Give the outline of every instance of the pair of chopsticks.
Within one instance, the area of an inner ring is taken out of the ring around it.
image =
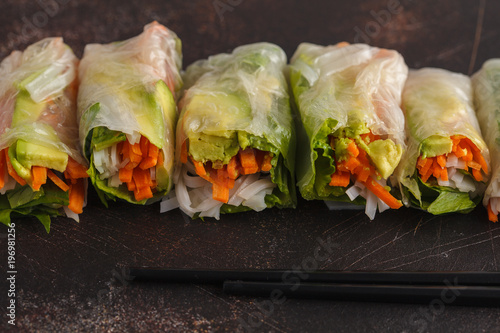
[[[228,294],[270,298],[278,297],[282,300],[288,298],[327,299],[332,300],[427,304],[434,302],[441,302],[445,305],[487,306],[500,306],[500,272],[468,272],[464,271],[448,272],[428,272],[422,271],[412,272],[390,271],[317,271],[313,272],[278,270],[226,270],[194,269],[172,269],[141,267],[131,267],[128,273],[136,281],[154,281],[176,283],[222,284],[224,292]]]

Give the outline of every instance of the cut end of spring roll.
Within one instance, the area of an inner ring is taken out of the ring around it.
[[[295,207],[293,155],[295,148],[293,123],[283,71],[286,63],[286,55],[278,46],[267,43],[258,43],[239,47],[230,54],[220,54],[197,62],[187,68],[185,75],[186,91],[181,104],[183,105],[177,131],[177,170],[175,178],[175,195],[162,202],[161,212],[178,207],[191,217],[213,217],[218,219],[220,214],[250,210],[260,211],[270,207]]]
[[[80,120],[80,143],[90,164],[89,174],[93,184],[104,205],[109,200],[121,199],[136,204],[145,204],[159,200],[169,192],[173,184],[172,178],[174,161],[174,134],[177,115],[176,99],[183,82],[180,76],[181,62],[181,43],[175,34],[157,22],[146,25],[142,34],[125,41],[103,45],[90,43],[85,49],[79,72],[80,83],[78,101],[78,108]]]
[[[454,212],[466,213],[472,210],[480,200],[490,176],[489,151],[482,137],[473,106],[471,83],[469,77],[441,69],[426,68],[411,71],[403,93],[403,105],[407,122],[408,146],[398,172],[398,177],[406,202],[436,215]]]
[[[500,106],[500,59],[491,59],[484,63],[481,69],[472,76],[472,83],[474,91],[474,99],[476,108],[476,112],[481,129],[490,152],[491,160],[491,177],[484,194],[483,203],[487,210],[489,220],[493,222],[498,222],[498,214],[500,210],[500,129],[498,125],[500,122],[500,115],[498,111]]]
[[[40,220],[49,233],[51,216],[65,215],[78,221],[86,202],[87,167],[77,147],[78,130],[76,118],[76,77],[78,61],[69,47],[63,43],[62,38],[47,38],[28,47],[24,52],[16,51],[4,60],[0,67],[0,75],[2,79],[0,86],[0,111],[2,119],[0,131],[0,222],[10,226],[11,217],[22,216],[34,216]]]
[[[362,44],[349,44],[344,42],[331,46],[322,46],[306,43],[300,45],[292,58],[290,68],[290,80],[300,117],[298,155],[308,157],[297,161],[298,186],[303,197],[308,200],[319,199],[351,202],[366,205],[366,212],[370,219],[374,218],[377,208],[381,212],[388,208],[399,209],[403,203],[396,197],[388,182],[400,160],[404,149],[404,118],[400,107],[401,93],[408,71],[401,55],[395,51],[380,49]]]

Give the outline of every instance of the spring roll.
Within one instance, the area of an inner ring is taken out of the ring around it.
[[[187,68],[185,75],[186,92],[181,103],[181,112],[177,128],[177,162],[175,197],[163,202],[162,211],[168,210],[179,205],[182,211],[192,217],[212,217],[219,219],[221,213],[236,212],[248,210],[260,211],[268,207],[294,207],[296,202],[293,179],[295,142],[293,122],[283,70],[286,64],[286,56],[282,49],[266,42],[237,47],[232,54],[221,54],[196,62]]]
[[[144,33],[128,40],[104,45],[98,44],[87,45],[79,69],[80,84],[78,98],[78,109],[80,136],[80,144],[90,165],[89,172],[91,180],[102,202],[106,205],[107,200],[121,199],[136,204],[144,204],[156,201],[169,192],[173,184],[172,177],[174,161],[174,133],[177,114],[175,98],[182,85],[180,74],[181,62],[181,42],[174,33],[158,23],[154,22],[144,27]]]
[[[86,201],[87,166],[78,149],[78,131],[76,111],[77,77],[78,60],[68,46],[64,44],[62,38],[46,38],[28,47],[24,52],[15,51],[1,62],[0,71],[0,222],[10,226],[11,217],[22,216],[34,216],[43,224],[49,233],[52,216],[66,215],[78,221]]]
[[[462,74],[450,72],[443,69],[425,68],[410,71],[403,93],[403,106],[406,118],[408,142],[408,146],[397,174],[406,204],[419,207],[435,215],[454,212],[466,213],[471,211],[480,201],[489,177],[489,151],[482,137],[473,106],[472,91],[470,78]]]
[[[299,46],[292,58],[290,68],[290,80],[301,121],[298,142],[297,177],[297,182],[301,195],[308,200],[318,199],[366,205],[365,211],[369,218],[373,219],[378,208],[379,212],[389,208],[397,209],[403,205],[391,192],[388,181],[399,162],[404,148],[404,117],[400,107],[401,93],[407,75],[408,69],[401,55],[395,51],[377,48],[362,44],[350,44],[344,42],[331,46],[320,46],[308,43],[304,43]]]
[[[476,108],[476,112],[481,130],[490,152],[491,162],[491,177],[485,192],[483,200],[483,204],[487,208],[489,221],[497,222],[500,208],[500,124],[500,59],[491,59],[484,63],[481,69],[472,77],[472,81],[474,92],[474,99]]]

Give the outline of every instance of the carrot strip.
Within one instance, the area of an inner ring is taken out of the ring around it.
[[[140,164],[139,166],[140,168],[145,170],[153,167],[157,165],[158,159],[159,149],[154,144],[150,143],[149,144],[149,145],[147,157],[144,158],[145,155],[143,155],[143,159]]]
[[[134,196],[137,202],[145,199],[153,198],[153,194],[150,187],[148,186],[144,186],[146,187],[136,187],[134,190]]]
[[[123,168],[119,170],[119,178],[121,182],[127,183],[132,181],[133,169],[132,169]]]
[[[483,156],[480,152],[477,152],[473,154],[475,161],[479,163],[481,166],[481,167],[485,173],[486,174],[488,174],[488,166]]]
[[[76,179],[83,178],[88,178],[89,176],[87,173],[87,168],[80,164],[71,157],[69,155],[68,159],[68,163],[66,169],[67,173],[68,173],[70,178]]]
[[[212,195],[213,199],[222,202],[227,203],[229,199],[229,188],[218,183],[213,183],[212,188]]]
[[[204,166],[202,162],[194,161],[196,160],[192,159],[193,165],[194,163],[196,173],[200,176],[203,177],[207,175],[207,171],[206,171]]]
[[[359,150],[355,142],[353,140],[348,144],[347,149],[348,153],[353,157],[357,157],[359,154]]]
[[[187,140],[186,140],[182,143],[181,147],[180,156],[181,163],[185,164],[186,162],[187,164],[188,156],[188,151],[187,144]]]
[[[476,169],[472,169],[472,173],[475,180],[478,181],[482,181],[483,179],[483,177],[481,171]]]
[[[37,191],[40,189],[41,185],[45,184],[47,180],[47,168],[45,167],[37,166],[33,166],[32,169],[32,177],[33,175],[32,188],[33,190]]]
[[[145,136],[141,136],[140,142],[139,142],[141,154],[143,157],[148,156],[149,141]]]
[[[50,180],[57,186],[62,190],[66,192],[67,191],[68,191],[70,187],[53,172],[52,170],[48,169],[47,171],[47,175]]]
[[[371,175],[372,171],[369,167],[363,166],[362,167],[358,167],[357,170],[359,170],[357,174],[357,179],[362,182],[366,182],[369,176]]]
[[[431,168],[431,167],[433,164],[433,159],[431,158],[427,158],[425,164],[419,171],[420,175],[426,175]]]
[[[271,163],[273,156],[273,154],[269,152],[267,152],[264,156],[264,158],[262,162],[261,171],[267,172],[271,170],[272,169],[272,165]]]
[[[498,216],[493,213],[491,206],[491,199],[488,203],[487,207],[488,217],[490,221],[494,222],[498,222]]]
[[[235,180],[239,175],[239,163],[237,158],[235,157],[237,156],[233,156],[227,165],[228,178]]]
[[[244,150],[240,150],[239,153],[240,162],[243,170],[242,174],[246,175],[247,174],[251,174],[255,173],[259,171],[259,167],[257,163],[255,153],[253,149],[251,148],[247,148]]]
[[[447,168],[443,168],[441,171],[441,175],[440,176],[443,181],[448,181],[449,179],[448,177],[448,173]]]
[[[354,171],[357,167],[361,165],[361,163],[357,158],[352,156],[347,160],[344,163],[345,167],[350,171]]]
[[[473,169],[480,170],[482,169],[481,164],[480,164],[477,162],[473,160],[467,162],[467,166]]]
[[[134,182],[132,181],[126,183],[128,191],[134,191],[136,188],[136,186]]]
[[[446,159],[445,155],[438,155],[440,156],[436,156],[436,160],[438,165],[443,168],[446,166]]]
[[[429,168],[426,173],[422,175],[421,173],[421,180],[424,182],[426,182],[433,173],[433,169],[431,168]]]
[[[338,171],[331,175],[331,182],[328,184],[331,186],[338,186],[345,187],[349,185],[350,181],[350,176],[349,172],[346,172]]]
[[[72,211],[77,214],[79,214],[83,213],[83,207],[85,199],[85,193],[84,180],[82,179],[78,179],[76,183],[71,185],[69,189],[69,203],[68,208]]]
[[[153,182],[151,181],[150,172],[147,170],[143,170],[139,168],[134,168],[132,178],[136,186],[136,188],[148,187],[153,186]]]
[[[434,159],[432,167],[432,174],[436,179],[440,178],[442,169],[440,165],[438,164],[437,159]]]
[[[402,207],[402,203],[390,194],[384,187],[379,184],[371,177],[369,177],[369,178],[364,184],[368,189],[391,208],[393,209],[397,209],[401,207]]]
[[[4,149],[4,153],[6,161],[7,166],[8,174],[16,180],[19,184],[23,186],[26,185],[26,181],[17,174],[10,161],[10,159],[8,155],[8,149]]]
[[[422,158],[420,155],[417,160],[417,167],[421,168],[424,167],[427,161],[427,158]]]

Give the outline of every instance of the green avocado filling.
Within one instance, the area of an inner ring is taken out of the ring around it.
[[[452,150],[453,145],[453,141],[449,137],[445,137],[436,135],[433,135],[423,140],[420,146],[420,151],[423,158],[432,157],[450,153]]]
[[[358,146],[366,152],[370,160],[382,177],[386,179],[393,173],[399,162],[403,151],[401,144],[396,144],[390,139],[381,139],[370,142],[368,140],[361,137],[362,134],[366,134],[370,132],[364,123],[359,123],[346,128],[339,130],[334,134],[335,139],[335,157],[337,161],[343,161],[349,158],[349,154],[347,148],[351,140],[354,140]]]

